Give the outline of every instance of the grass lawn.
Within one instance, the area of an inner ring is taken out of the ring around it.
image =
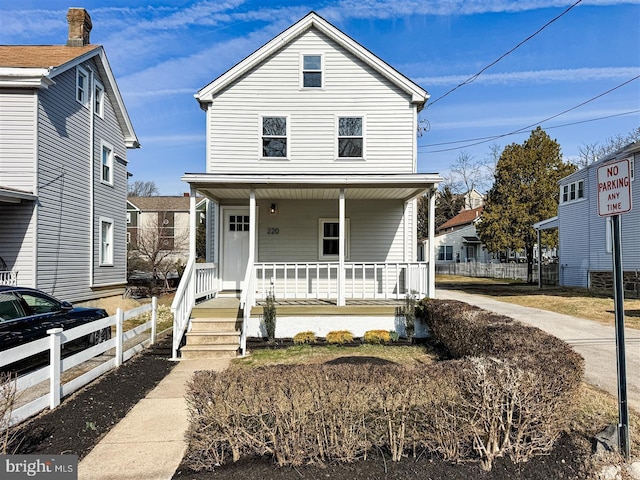
[[[501,279],[467,277],[448,275],[437,275],[435,284],[444,288],[459,289],[469,293],[488,296],[498,300],[519,305],[538,308],[597,321],[607,325],[614,325],[615,320],[614,314],[613,291],[609,294],[581,288],[559,287],[546,286],[542,288],[520,282]],[[640,299],[627,298],[624,303],[625,311],[625,326],[640,329]]]

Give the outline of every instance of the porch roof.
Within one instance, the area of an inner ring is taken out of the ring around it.
[[[20,190],[0,185],[0,203],[19,203],[23,201],[32,201],[37,200],[38,197],[30,192]]]
[[[251,188],[255,190],[256,199],[320,199],[327,200],[339,198],[340,189],[345,189],[345,199],[401,199],[407,201],[420,195],[427,190],[434,188],[444,179],[437,174],[390,174],[384,175],[374,174],[277,174],[267,175],[245,174],[222,174],[188,173],[181,178],[200,193],[212,199],[249,199]]]

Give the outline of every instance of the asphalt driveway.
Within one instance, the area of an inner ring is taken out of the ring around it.
[[[565,341],[585,358],[585,381],[602,389],[617,397],[618,392],[617,375],[617,359],[614,327],[603,325],[593,321],[534,308],[501,302],[484,296],[467,294],[456,290],[449,290],[437,287],[436,298],[457,300],[510,317],[521,322],[537,327]],[[640,413],[640,330],[626,328],[625,334],[628,406]]]

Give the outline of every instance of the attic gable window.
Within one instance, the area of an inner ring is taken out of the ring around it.
[[[364,152],[363,117],[339,117],[337,126],[338,136],[338,158],[364,158]]]
[[[262,158],[287,158],[287,117],[283,116],[262,116]]]
[[[322,55],[302,55],[302,88],[323,88]]]
[[[79,65],[76,69],[76,101],[86,106],[88,103],[89,81],[89,77],[88,72]]]

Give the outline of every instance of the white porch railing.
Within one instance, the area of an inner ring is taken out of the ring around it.
[[[17,280],[18,272],[16,271],[0,271],[0,285],[15,286],[17,285]]]
[[[350,262],[345,264],[345,283],[343,287],[345,298],[352,299],[402,299],[408,293],[413,291],[420,297],[428,294],[428,264],[423,262],[391,263],[364,263]],[[276,298],[299,299],[336,299],[338,295],[338,283],[339,263],[258,263],[254,265],[255,288],[258,298],[263,299],[272,288]]]
[[[181,340],[188,326],[190,316],[193,308],[197,300],[215,296],[218,290],[218,268],[217,264],[196,263],[194,259],[190,259],[187,264],[183,273],[182,279],[178,287],[171,308],[174,317],[173,334],[172,359],[177,361],[177,355]]]

